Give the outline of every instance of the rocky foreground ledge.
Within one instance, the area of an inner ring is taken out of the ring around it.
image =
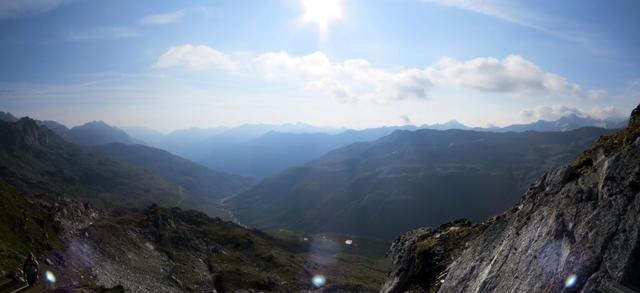
[[[422,228],[403,235],[394,242],[390,251],[394,266],[380,292],[616,292],[609,288],[623,288],[621,292],[640,291],[640,105],[632,112],[628,127],[611,136],[601,137],[592,148],[588,150],[572,164],[547,173],[530,187],[519,204],[503,214],[477,226],[465,221],[457,221],[435,228]]]

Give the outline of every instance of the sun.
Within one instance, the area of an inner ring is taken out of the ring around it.
[[[303,19],[305,23],[315,23],[320,31],[327,31],[330,22],[340,19],[342,16],[342,9],[341,5],[340,0],[302,0],[304,8],[304,12]]]

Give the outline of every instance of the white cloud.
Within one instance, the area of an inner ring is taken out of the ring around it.
[[[595,106],[587,113],[591,116],[598,119],[615,119],[613,120],[625,119],[628,117],[629,113],[625,113],[617,108],[612,106],[603,106],[605,107]]]
[[[5,19],[18,18],[27,15],[33,15],[47,12],[56,8],[62,5],[67,4],[74,0],[0,0],[0,20]]]
[[[324,78],[319,80],[313,81],[307,84],[305,88],[308,90],[316,92],[320,92],[334,98],[338,101],[343,103],[347,103],[356,102],[357,98],[352,94],[350,88],[339,81],[332,79]]]
[[[544,105],[535,107],[531,109],[524,110],[520,113],[524,120],[529,121],[545,120],[552,121],[566,116],[573,115],[584,117],[588,117],[603,120],[618,120],[626,118],[626,114],[612,106],[604,106],[606,107],[595,106],[588,110],[583,110],[575,107],[557,104],[559,105]]]
[[[566,78],[543,70],[532,62],[518,55],[510,55],[502,59],[491,57],[483,57],[461,62],[450,58],[444,58],[431,67],[421,68],[402,68],[392,69],[377,67],[363,59],[348,59],[341,62],[333,60],[320,51],[300,56],[292,56],[284,51],[263,53],[247,60],[236,60],[214,49],[204,46],[184,45],[172,48],[157,59],[156,68],[164,68],[182,66],[196,70],[201,70],[213,68],[227,70],[237,69],[245,72],[247,77],[261,78],[296,85],[303,89],[332,97],[341,102],[351,102],[362,100],[377,102],[394,101],[408,99],[428,99],[430,90],[434,88],[459,88],[488,92],[524,96],[549,96],[566,98],[577,97],[584,99],[594,99],[606,96],[606,91],[601,90],[584,91],[580,85],[569,82]]]
[[[73,41],[96,40],[107,40],[116,39],[131,38],[140,36],[142,34],[140,32],[134,29],[126,27],[98,27],[100,28],[95,28],[83,30],[73,31],[67,33],[67,39]]]
[[[186,12],[183,9],[172,12],[150,15],[143,18],[139,21],[140,24],[147,25],[161,25],[179,22],[184,16]]]
[[[578,97],[592,99],[605,97],[607,93],[603,90],[585,91],[577,84],[568,82],[564,77],[544,71],[532,62],[518,55],[510,55],[501,60],[491,57],[482,57],[463,62],[448,58],[443,58],[432,68],[427,69],[430,77],[436,84],[460,86],[488,92],[510,93],[524,95],[543,94],[566,95],[573,95]]]
[[[591,90],[586,93],[586,98],[594,100],[605,98],[608,96],[608,92],[605,90]]]
[[[186,67],[186,68],[199,71],[213,69],[227,71],[235,71],[239,66],[228,56],[221,52],[206,46],[195,46],[188,44],[170,48],[167,52],[160,56],[155,65],[156,68]]]
[[[349,59],[342,62],[335,62],[323,53],[318,52],[294,58],[285,52],[270,52],[258,56],[255,63],[260,72],[269,78],[287,77],[328,78],[339,81],[343,84],[354,85],[351,87],[368,89],[369,93],[357,95],[392,100],[400,100],[408,98],[426,99],[430,88],[437,86],[452,86],[488,92],[515,94],[525,96],[538,95],[573,96],[588,99],[598,99],[606,96],[607,92],[603,90],[584,91],[578,84],[569,82],[566,78],[543,70],[532,62],[518,55],[510,55],[501,60],[493,57],[481,57],[462,62],[449,58],[444,58],[431,67],[391,70],[375,67],[363,59]]]
[[[545,105],[541,106],[538,106],[532,109],[522,110],[521,115],[524,119],[528,121],[547,120],[556,120],[562,117],[571,115],[575,115],[583,117],[587,116],[585,113],[577,108],[563,105],[552,105],[550,106]]]
[[[265,77],[269,79],[283,79],[288,80],[293,79],[307,81],[306,89],[327,94],[341,102],[352,102],[363,99],[379,101],[388,100],[400,100],[408,98],[414,98],[423,99],[427,98],[427,89],[432,86],[424,70],[414,69],[409,69],[393,71],[374,67],[367,61],[363,59],[348,59],[343,62],[334,62],[322,52],[316,52],[298,57],[292,57],[287,52],[265,52],[254,59],[255,68]]]
[[[274,78],[285,75],[296,74],[301,74],[315,76],[331,75],[334,68],[329,59],[324,53],[318,52],[313,53],[299,57],[291,57],[287,52],[282,51],[278,52],[269,52],[259,55],[255,60],[255,67],[268,78]]]

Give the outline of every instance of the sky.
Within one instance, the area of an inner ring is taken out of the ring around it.
[[[23,116],[55,120],[71,126],[98,119],[117,126],[143,126],[165,131],[190,127],[234,126],[246,123],[306,123],[320,126],[362,128],[391,125],[440,123],[455,119],[470,126],[505,125],[555,119],[571,114],[602,119],[619,119],[627,116],[640,101],[640,39],[640,1],[603,1],[396,0],[232,0],[228,1],[74,0],[0,0],[0,110]]]

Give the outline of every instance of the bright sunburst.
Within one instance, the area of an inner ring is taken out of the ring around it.
[[[326,31],[328,27],[330,22],[342,18],[342,8],[339,0],[303,0],[304,12],[303,18],[306,23],[315,23],[321,31]]]

